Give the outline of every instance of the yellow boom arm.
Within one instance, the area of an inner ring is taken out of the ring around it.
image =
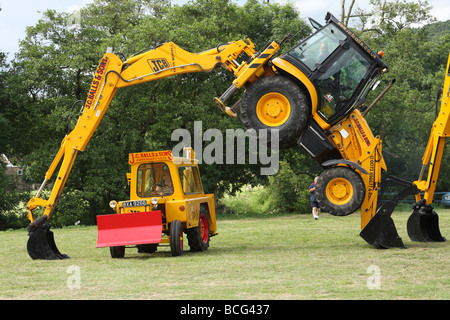
[[[232,73],[236,76],[233,84],[221,98],[216,100],[219,106],[230,115],[235,115],[222,103],[236,90],[240,88],[248,82],[253,82],[260,76],[269,72],[265,63],[281,48],[274,41],[260,53],[255,52],[253,43],[248,39],[249,44],[240,40],[217,46],[216,48],[195,54],[185,51],[171,41],[154,49],[130,58],[124,63],[117,55],[107,52],[102,58],[97,68],[81,115],[78,119],[76,126],[63,140],[59,150],[46,174],[43,182],[35,197],[29,200],[27,207],[29,221],[34,222],[33,211],[40,206],[45,209],[44,214],[50,219],[77,155],[78,151],[83,151],[100,122],[118,88],[134,85],[180,74],[196,72],[210,72],[219,66]],[[48,200],[38,198],[45,185],[50,179],[62,159],[62,162],[52,190]],[[250,59],[239,64],[237,60],[240,53],[245,53]]]
[[[449,55],[446,70],[440,110],[438,115],[432,127],[430,135],[424,155],[422,159],[422,168],[419,179],[414,183],[420,191],[424,191],[424,197],[426,204],[431,204],[433,201],[433,197],[435,190],[445,145],[445,140],[450,134],[450,123],[449,119],[450,115],[450,53]],[[424,170],[428,165],[428,175],[427,180],[422,180]],[[416,194],[416,201],[422,200],[420,194]]]

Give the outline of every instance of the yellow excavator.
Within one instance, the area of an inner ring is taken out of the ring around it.
[[[378,195],[381,185],[381,175],[387,169],[382,154],[382,142],[380,137],[373,135],[364,117],[394,82],[384,90],[370,106],[365,105],[367,94],[378,85],[379,77],[387,72],[388,68],[382,59],[383,52],[375,53],[352,31],[328,12],[323,26],[310,18],[312,24],[316,31],[286,53],[276,57],[282,45],[289,39],[289,35],[279,42],[271,41],[259,53],[250,39],[230,42],[200,53],[187,52],[171,41],[148,51],[131,57],[125,61],[118,55],[108,52],[102,58],[97,68],[81,115],[75,127],[64,139],[36,195],[27,204],[29,227],[28,253],[34,259],[63,259],[68,257],[57,249],[49,224],[51,217],[78,153],[84,150],[106,111],[117,89],[180,74],[195,72],[210,72],[220,67],[234,74],[235,78],[230,87],[218,98],[214,99],[218,107],[232,117],[237,117],[238,111],[244,128],[248,129],[278,131],[280,149],[300,145],[324,168],[316,186],[317,198],[322,208],[335,215],[347,215],[361,208],[361,237],[377,248],[404,247],[391,218],[396,202],[391,201],[378,208]],[[448,134],[448,98],[443,100],[443,115],[438,118],[440,131],[433,131],[423,162],[427,167],[429,157],[433,157],[432,180],[409,183],[399,179],[394,180],[403,182],[406,190],[399,197],[410,193],[417,194],[422,190],[426,191],[425,199],[417,202],[412,217],[408,223],[408,230],[416,234],[419,241],[445,241],[439,232],[436,216],[430,207],[439,168],[437,159],[442,157],[443,143],[435,152],[434,145]],[[60,167],[48,200],[40,198],[40,194],[60,163]],[[225,106],[231,97],[239,91],[244,91],[232,107]],[[43,215],[35,220],[32,212],[39,207],[45,208]],[[431,238],[430,233],[437,235]]]

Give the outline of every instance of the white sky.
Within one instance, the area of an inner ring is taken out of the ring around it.
[[[26,27],[35,25],[42,16],[42,13],[48,9],[54,9],[60,12],[72,12],[88,3],[92,2],[92,0],[0,0],[0,52],[4,52],[9,53],[9,59],[12,59],[19,46],[19,40],[24,39],[25,35]],[[340,14],[340,5],[341,1],[335,0],[290,0],[299,8],[301,17],[305,19],[311,17],[320,23],[324,22],[325,13],[329,11],[338,18]],[[443,21],[450,19],[450,0],[427,0],[433,7],[432,13],[438,20]],[[357,0],[356,4],[363,9],[367,9],[369,0]],[[183,4],[189,0],[173,0],[173,3]],[[272,2],[284,3],[288,0],[269,0]],[[240,4],[246,3],[245,0],[233,0]]]

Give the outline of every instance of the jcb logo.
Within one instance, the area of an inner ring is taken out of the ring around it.
[[[158,58],[160,59],[149,59],[148,62],[153,71],[156,72],[161,71],[169,67],[169,63],[168,63],[167,59],[163,58]]]

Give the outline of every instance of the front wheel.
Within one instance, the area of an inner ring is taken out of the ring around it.
[[[316,185],[315,193],[321,208],[333,215],[340,216],[344,216],[352,213],[360,208],[365,196],[365,186],[361,177],[353,170],[347,167],[333,167],[325,171],[320,175]]]
[[[182,255],[183,251],[183,228],[181,223],[179,220],[175,220],[171,223],[170,228],[170,244],[171,252],[172,256],[178,256]]]
[[[112,258],[123,258],[125,253],[125,246],[113,246],[115,247],[110,247],[110,253]]]
[[[258,135],[260,129],[264,129],[268,130],[267,138],[270,139],[270,135],[273,129],[278,130],[279,138],[279,148],[283,149],[291,147],[296,143],[297,139],[306,126],[309,118],[309,109],[308,101],[304,93],[296,83],[285,77],[279,76],[270,76],[261,79],[252,84],[243,94],[240,106],[240,117],[245,129],[254,129]]]

